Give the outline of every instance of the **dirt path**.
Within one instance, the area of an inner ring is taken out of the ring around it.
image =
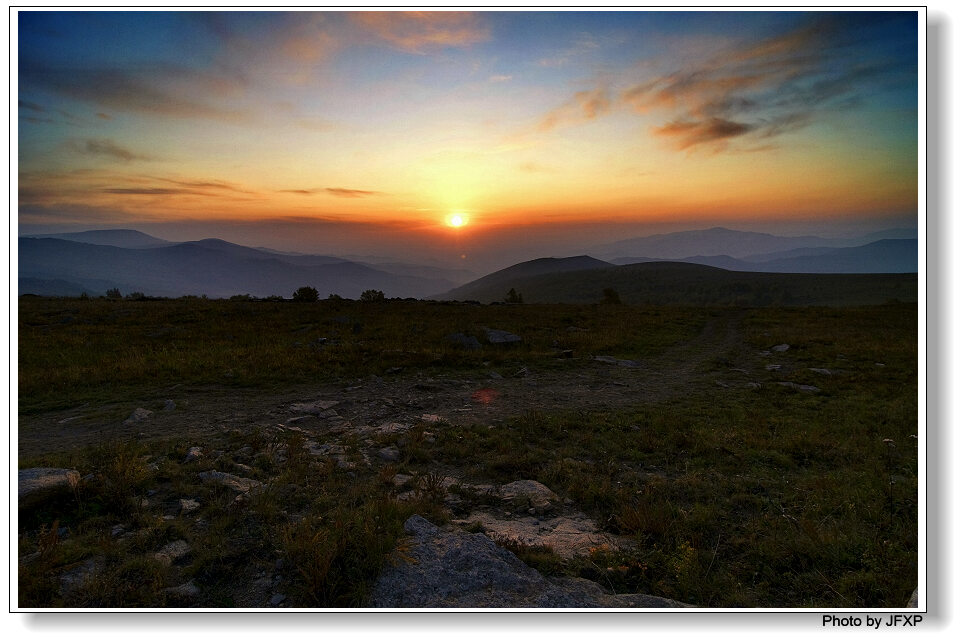
[[[531,411],[596,411],[670,399],[695,393],[720,392],[764,378],[761,361],[741,339],[742,310],[721,310],[710,316],[700,334],[652,358],[639,361],[619,360],[582,353],[576,358],[560,359],[536,370],[522,367],[506,378],[486,368],[467,371],[419,372],[359,380],[338,385],[304,386],[281,392],[175,386],[158,392],[157,400],[140,405],[154,413],[145,421],[129,424],[123,422],[132,409],[129,405],[83,406],[71,410],[20,418],[18,424],[19,456],[24,457],[96,444],[112,437],[149,439],[186,436],[198,440],[235,429],[246,431],[287,422],[292,417],[291,404],[322,401],[336,403],[335,410],[343,426],[366,427],[387,423],[421,421],[426,415],[458,424],[487,421],[496,422]],[[306,419],[298,425],[319,434],[331,426],[330,421]],[[165,400],[173,400],[175,409],[164,410]]]

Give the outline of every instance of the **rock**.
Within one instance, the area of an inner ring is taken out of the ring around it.
[[[181,513],[187,513],[192,512],[200,508],[200,503],[193,499],[179,499]]]
[[[195,447],[190,447],[188,451],[184,460],[185,463],[188,463],[196,461],[203,457],[202,448],[197,446],[193,446]]]
[[[501,520],[488,513],[476,511],[465,521],[469,524],[476,523],[484,527],[486,535],[495,539],[504,539],[526,546],[547,546],[562,558],[567,559],[580,555],[587,555],[594,549],[601,547],[620,548],[623,542],[614,536],[601,532],[590,518],[579,512],[571,516],[540,519],[530,516]]]
[[[790,348],[789,344],[781,344],[771,347],[771,351],[776,352],[785,352],[789,350]]]
[[[914,590],[907,604],[907,608],[918,608],[919,604],[918,595],[918,585]]]
[[[536,514],[543,514],[552,508],[559,500],[558,496],[543,484],[533,480],[521,480],[503,485],[499,488],[499,493],[503,499],[517,504],[518,508],[526,510],[533,507]]]
[[[792,382],[778,382],[779,385],[789,387],[797,391],[808,393],[816,393],[821,392],[819,388],[814,386],[794,383]]]
[[[271,598],[269,603],[273,607],[277,607],[287,599],[286,595],[279,593],[275,593]]]
[[[168,399],[165,402],[164,407],[164,411],[174,411],[176,408],[176,404],[174,400]]]
[[[289,410],[297,414],[318,416],[339,404],[339,401],[328,401],[320,400],[310,403],[295,403],[289,406]]]
[[[317,417],[313,415],[302,415],[293,417],[286,420],[286,425],[297,425],[306,423],[312,421],[316,420]]]
[[[177,540],[166,545],[159,551],[154,554],[155,559],[163,563],[168,565],[179,559],[183,558],[190,553],[191,549],[187,542],[183,540]]]
[[[141,422],[145,420],[152,415],[153,412],[143,408],[136,408],[128,418],[124,422],[124,424],[131,424]]]
[[[66,594],[75,589],[83,585],[87,580],[95,575],[104,568],[105,559],[102,556],[90,558],[78,565],[63,572],[59,577],[60,590],[61,594]]]
[[[231,474],[213,470],[199,473],[198,475],[203,482],[216,482],[225,486],[239,493],[247,493],[253,489],[257,489],[263,486],[261,482],[252,479],[244,478]]]
[[[398,448],[394,446],[390,446],[380,449],[377,453],[378,457],[388,462],[398,462],[400,459],[400,452]]]
[[[509,345],[522,342],[522,338],[519,336],[506,331],[484,328],[486,338],[490,344],[499,345]]]
[[[829,376],[833,375],[833,372],[831,370],[824,368],[807,368],[811,371],[818,374]]]
[[[182,599],[192,599],[198,597],[200,594],[200,588],[194,583],[194,579],[187,582],[176,587],[171,587],[163,589],[162,592],[167,594],[169,596]]]
[[[626,359],[620,359],[610,356],[593,356],[593,361],[616,365],[625,367],[636,368],[642,365],[637,361]]]
[[[464,333],[455,333],[447,335],[446,340],[451,344],[462,349],[473,350],[481,349],[481,344],[476,337],[463,334]]]
[[[764,368],[768,371],[776,371],[780,370],[782,366],[778,364],[767,364]]]
[[[31,506],[51,497],[67,493],[75,487],[81,481],[79,472],[71,469],[57,468],[32,468],[18,470],[18,503],[20,507]]]
[[[406,521],[405,530],[410,536],[380,575],[372,588],[371,605],[377,608],[577,608],[621,606],[613,596],[605,595],[601,588],[593,588],[590,583],[569,582],[563,579],[549,580],[482,534],[454,533],[443,531],[416,514]],[[676,606],[676,602],[662,600],[662,606]],[[653,598],[654,606],[660,598]]]

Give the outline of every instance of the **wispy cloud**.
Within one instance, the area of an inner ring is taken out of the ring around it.
[[[776,138],[805,127],[815,120],[821,110],[847,108],[860,102],[861,95],[880,85],[887,74],[895,77],[899,72],[887,60],[863,58],[852,53],[852,35],[847,17],[833,15],[816,18],[791,31],[761,40],[732,45],[722,54],[697,60],[675,70],[624,84],[611,101],[605,88],[576,93],[569,101],[545,115],[538,127],[543,133],[562,124],[590,120],[617,108],[626,108],[640,115],[650,116],[667,115],[669,120],[650,129],[654,135],[669,139],[674,147],[681,150],[705,148],[718,152],[737,140],[751,140],[758,149],[760,140]],[[612,78],[609,88],[618,81]]]
[[[402,50],[412,53],[425,53],[431,50],[449,47],[465,47],[485,41],[490,38],[489,28],[484,24],[480,15],[468,12],[391,12],[360,12],[351,15],[355,20],[366,29],[381,39]]]
[[[36,90],[47,91],[73,99],[94,104],[109,110],[189,118],[204,118],[235,122],[240,122],[248,119],[248,114],[239,109],[221,106],[209,98],[241,90],[240,79],[171,65],[162,65],[135,71],[116,68],[76,68],[52,67],[38,62],[22,61],[20,71],[21,90]]]
[[[108,139],[75,139],[67,141],[67,147],[76,152],[85,155],[98,156],[128,162],[136,160],[150,160],[151,157],[135,152],[123,147]]]
[[[496,83],[506,82],[512,80],[514,76],[510,75],[497,74],[489,76],[489,81]]]
[[[602,88],[578,92],[566,103],[550,112],[542,118],[537,127],[541,132],[547,132],[561,125],[580,122],[594,119],[608,112],[612,104],[606,89]]]
[[[347,198],[359,198],[384,194],[376,191],[330,187],[324,188],[294,189],[286,189],[280,190],[277,192],[292,194],[304,195],[325,194],[338,197]]]
[[[339,197],[352,198],[358,198],[382,194],[376,191],[361,190],[341,188],[325,188],[324,191],[328,194]]]

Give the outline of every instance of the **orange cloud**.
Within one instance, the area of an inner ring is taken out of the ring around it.
[[[611,105],[607,90],[600,88],[594,90],[577,92],[567,103],[555,109],[546,115],[540,122],[537,127],[539,131],[546,132],[562,125],[594,119],[610,111]]]
[[[423,53],[430,49],[449,47],[465,47],[488,40],[490,36],[489,29],[481,23],[478,14],[466,12],[361,12],[353,14],[353,18],[365,28],[387,42],[398,48],[413,53]]]

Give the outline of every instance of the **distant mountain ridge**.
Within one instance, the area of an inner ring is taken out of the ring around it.
[[[313,286],[324,296],[333,294],[356,299],[365,289],[379,289],[388,296],[425,297],[453,287],[454,281],[394,274],[333,257],[277,255],[215,239],[171,244],[149,248],[129,248],[50,238],[19,238],[19,293],[47,294],[51,287],[42,281],[61,281],[102,293],[110,287],[116,287],[126,294],[135,291],[154,296],[206,295],[214,298],[245,294],[260,296],[289,296],[300,286]]]
[[[846,248],[798,248],[791,250],[760,255],[754,255],[741,259],[723,255],[713,256],[692,256],[680,259],[659,259],[643,257],[625,257],[613,259],[613,263],[619,265],[658,261],[675,261],[712,266],[734,271],[755,272],[812,273],[899,273],[916,272],[918,268],[918,247],[916,239],[885,239],[861,246]]]
[[[770,253],[778,253],[805,248],[832,248],[855,247],[886,239],[915,239],[915,229],[894,229],[857,237],[841,238],[825,238],[814,236],[802,236],[788,237],[763,233],[738,231],[720,227],[710,229],[678,232],[631,238],[598,246],[588,252],[608,261],[627,258],[671,259],[676,260],[699,256],[718,256],[723,255],[737,259]]]
[[[139,231],[127,229],[107,229],[105,230],[96,230],[68,233],[46,234],[29,234],[23,236],[28,238],[57,239],[97,245],[104,245],[125,248],[148,248],[174,244],[175,242],[164,240]]]

